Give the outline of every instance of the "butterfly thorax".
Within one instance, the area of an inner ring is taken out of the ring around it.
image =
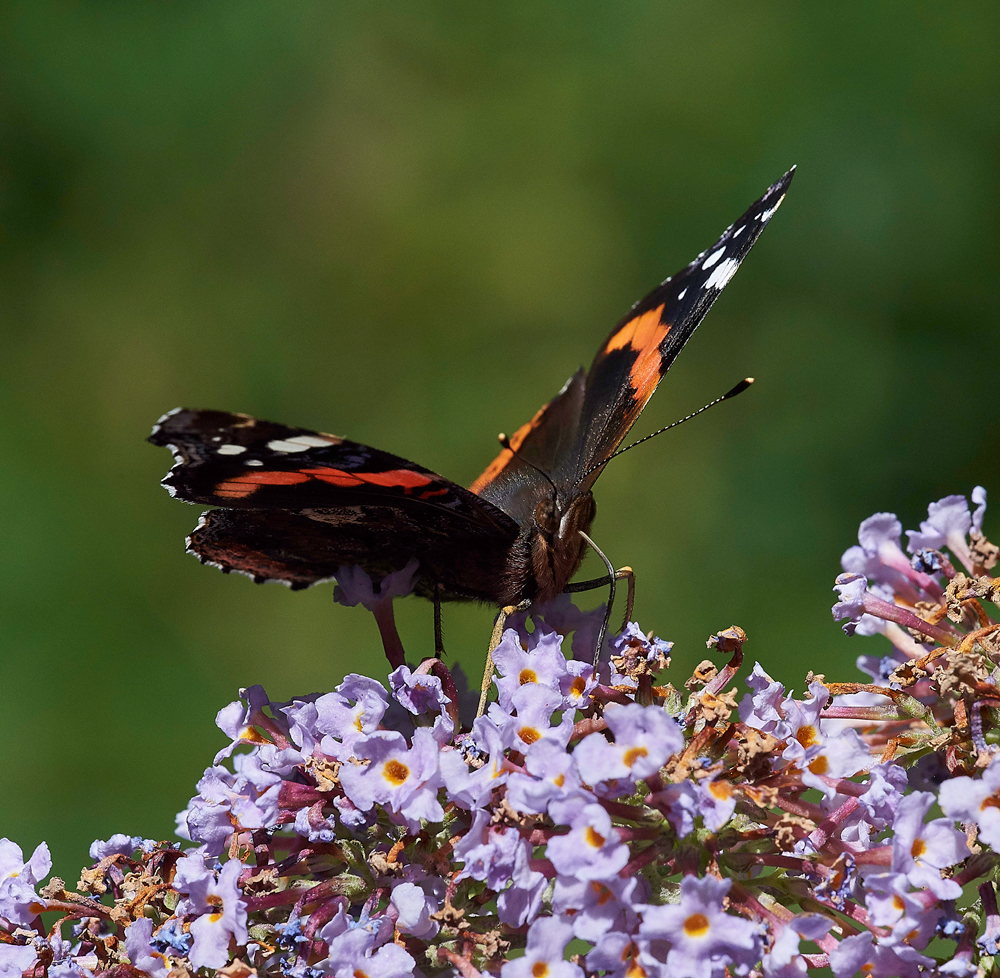
[[[584,557],[586,545],[579,531],[588,532],[596,513],[596,502],[589,491],[563,502],[553,497],[546,497],[537,504],[528,536],[531,573],[538,588],[532,599],[538,602],[551,600],[561,593],[578,569]]]

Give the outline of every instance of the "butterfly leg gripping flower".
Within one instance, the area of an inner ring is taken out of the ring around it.
[[[528,598],[516,605],[510,605],[501,609],[496,618],[487,653],[481,685],[481,693],[476,716],[480,717],[485,713],[487,701],[493,680],[494,668],[493,655],[503,636],[506,622],[508,618],[517,613],[526,611],[530,608],[532,603]]]

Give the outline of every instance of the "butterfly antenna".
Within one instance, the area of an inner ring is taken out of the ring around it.
[[[748,389],[754,382],[754,378],[748,377],[741,381],[725,394],[715,399],[688,415],[656,431],[641,438],[625,447],[614,452],[607,458],[591,467],[584,475],[584,479],[619,455],[679,425],[692,419],[716,405],[734,397]]]
[[[557,503],[561,500],[558,489],[549,475],[542,469],[533,463],[528,459],[516,448],[512,445],[508,436],[504,433],[500,433],[497,437],[498,441],[503,448],[511,452],[516,457],[536,471],[548,481],[554,492]]]

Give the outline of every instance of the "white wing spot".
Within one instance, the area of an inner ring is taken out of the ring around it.
[[[219,442],[222,440],[221,436],[214,436],[211,440],[214,442]]]
[[[252,466],[263,466],[263,462],[257,459],[245,459],[245,465]]]
[[[730,280],[735,273],[739,266],[739,262],[733,259],[726,259],[717,266],[704,284],[703,288],[716,288],[721,290]]]
[[[710,268],[718,262],[725,252],[724,246],[716,251],[706,259],[702,265],[702,269],[706,269]]]
[[[684,288],[678,295],[678,301],[683,299],[687,292],[687,288]]]
[[[784,198],[783,194],[776,202],[774,206],[764,211],[758,216],[758,220],[762,223],[767,222],[776,211],[781,204]]]
[[[333,444],[331,440],[311,435],[298,435],[285,440],[272,440],[267,443],[268,448],[274,451],[291,453],[302,452],[314,447],[328,447]]]
[[[244,453],[247,449],[243,446],[232,444],[221,445],[217,450],[217,454],[224,455],[236,455]]]
[[[732,238],[736,239],[745,229],[746,225],[742,225],[742,226],[732,233]]]

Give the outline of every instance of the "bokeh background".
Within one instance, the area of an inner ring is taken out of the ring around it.
[[[638,570],[638,620],[675,642],[675,682],[704,657],[707,634],[736,622],[749,632],[748,654],[800,689],[806,668],[849,679],[863,640],[848,640],[830,618],[832,578],[863,517],[890,508],[914,528],[931,500],[981,484],[1000,494],[1000,437],[994,415],[998,328],[998,6],[994,3],[593,3],[576,0],[506,4],[50,3],[5,3],[0,22],[0,428],[2,666],[0,832],[29,847],[46,838],[71,883],[92,839],[120,831],[165,838],[221,740],[213,716],[243,686],[261,681],[275,699],[333,687],[347,671],[384,670],[376,628],[365,611],[334,606],[327,586],[298,594],[216,573],[182,552],[198,513],[158,488],[170,456],[143,442],[157,416],[177,405],[235,410],[345,435],[416,460],[467,485],[496,453],[495,434],[524,422],[584,362],[631,303],[697,253],[792,163],[800,169],[785,204],[635,427],[638,436],[674,419],[753,374],[753,391],[614,463],[600,481],[597,539],[613,560]],[[471,674],[479,668],[492,620],[488,608],[449,607],[447,645]],[[396,604],[403,638],[414,657],[431,650],[431,607],[414,599]]]

